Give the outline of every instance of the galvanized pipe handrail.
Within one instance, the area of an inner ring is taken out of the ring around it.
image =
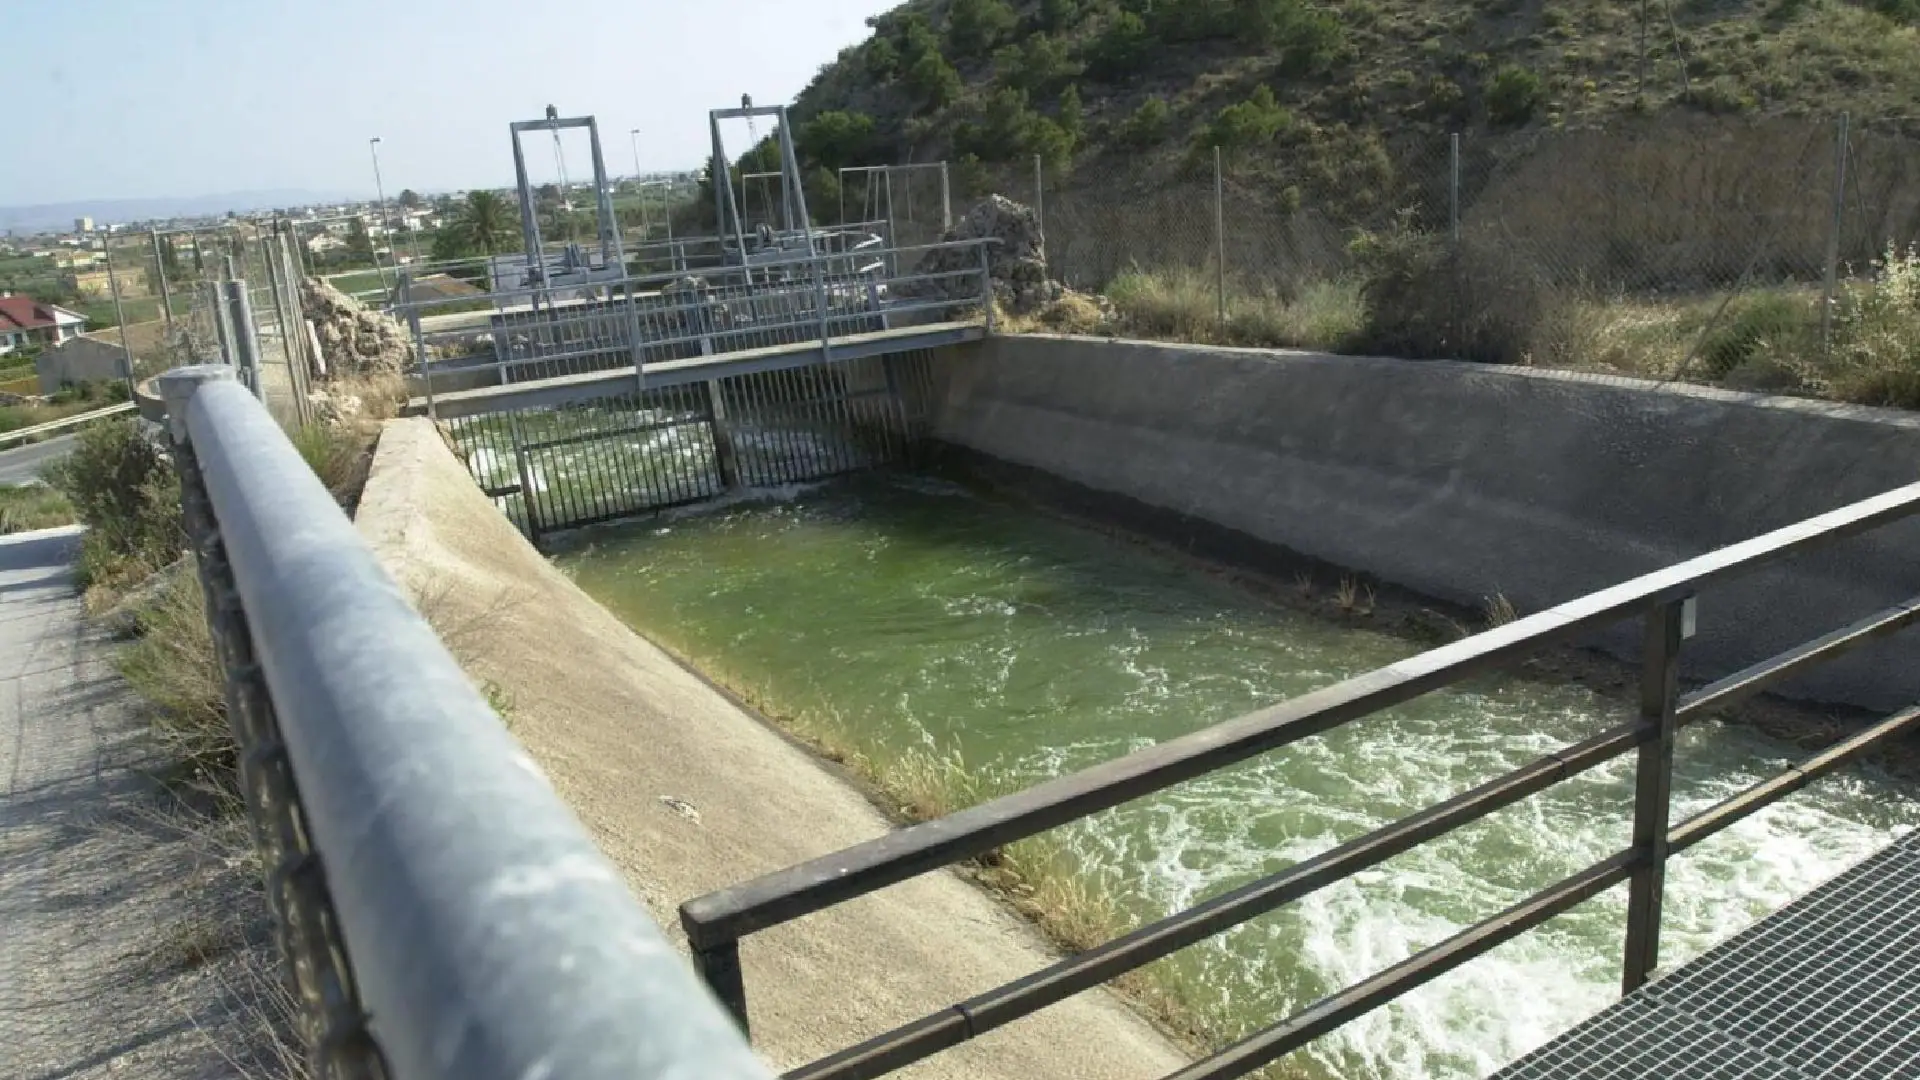
[[[415,301],[413,305],[427,318],[436,307],[451,307],[489,299],[496,301],[544,297],[556,292],[580,288],[621,288],[668,284],[684,279],[696,271],[672,270],[635,275],[630,274],[571,285],[520,286],[476,295]],[[791,257],[744,264],[729,264],[699,268],[699,273],[748,273],[810,266],[854,258],[873,259],[883,255],[895,255],[939,249],[964,250],[999,244],[998,238],[984,237],[850,252],[818,253],[810,256],[803,253]],[[905,274],[901,278],[910,278],[915,275]]]
[[[1612,883],[1631,880],[1624,989],[1636,989],[1655,968],[1666,857],[1920,723],[1920,708],[1906,710],[1675,829],[1668,822],[1674,732],[1705,714],[1920,619],[1920,598],[1887,608],[1682,697],[1676,688],[1679,646],[1691,632],[1693,598],[1701,588],[1768,562],[1920,512],[1920,484],[1913,484],[1731,546],[1254,714],[685,903],[680,911],[703,976],[746,1027],[745,994],[737,952],[740,937],[1337,726],[1516,658],[1525,651],[1645,610],[1647,627],[1639,722],[1609,730],[1299,864],[1179,912],[1027,976],[787,1073],[788,1080],[848,1080],[888,1072],[1144,965],[1499,809],[1638,746],[1633,846],[1477,926],[1169,1078],[1218,1080],[1243,1074],[1517,934]]]
[[[371,1038],[391,1075],[402,1080],[696,1076],[764,1080],[766,1072],[636,899],[393,581],[260,403],[232,381],[230,367],[178,369],[160,379],[189,504],[209,507],[214,534],[196,538],[202,564],[230,577],[229,595],[209,595],[210,612],[238,615],[253,661],[229,678],[261,682],[266,712],[278,720],[274,739],[243,754],[243,765],[274,759],[288,768],[310,849],[292,866],[270,867],[276,880],[317,881],[330,907],[321,923],[337,931]]]

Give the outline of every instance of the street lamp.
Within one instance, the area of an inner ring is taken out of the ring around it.
[[[371,137],[369,143],[376,183],[376,189],[379,201],[381,222],[389,241],[390,254],[392,253],[391,238],[392,232],[387,216],[387,212],[380,172],[377,147],[381,141],[381,137]],[[373,247],[373,254],[376,270],[379,274],[383,292],[391,292],[385,271],[380,262],[377,247]]]

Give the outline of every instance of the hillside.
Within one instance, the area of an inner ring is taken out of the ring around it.
[[[995,167],[1042,156],[1053,179],[1081,186],[1092,178],[1150,186],[1207,163],[1217,143],[1239,171],[1299,185],[1304,196],[1352,197],[1379,186],[1388,161],[1405,157],[1410,146],[1442,147],[1448,131],[1491,134],[1589,128],[1674,115],[1780,117],[1852,112],[1858,117],[1905,116],[1920,102],[1920,0],[1455,0],[913,0],[870,21],[875,33],[828,64],[795,103],[809,165],[938,160],[965,161],[969,188]]]

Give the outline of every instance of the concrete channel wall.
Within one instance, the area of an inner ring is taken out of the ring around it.
[[[1915,480],[1920,474],[1920,418],[1894,412],[1638,381],[1472,365],[1042,336],[1002,336],[942,356],[935,436],[944,442],[1042,472],[1113,499],[1116,511],[1149,509],[1200,530],[1219,525],[1267,545],[1361,571],[1439,600],[1472,606],[1499,592],[1525,614]],[[1704,679],[1726,673],[1920,592],[1920,521],[1909,520],[1764,570],[1701,595],[1698,636],[1685,647],[1687,675]],[[1786,688],[1796,696],[1887,709],[1920,700],[1920,642],[1911,633],[1849,657]],[[1638,655],[1638,627],[1621,627],[1594,643],[1625,656]]]

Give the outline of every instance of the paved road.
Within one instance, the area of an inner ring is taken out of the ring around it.
[[[64,435],[46,441],[0,452],[0,486],[14,486],[28,484],[37,479],[40,471],[49,462],[65,456],[73,445],[73,435]]]
[[[149,780],[157,765],[142,738],[134,699],[110,664],[110,644],[88,625],[71,581],[80,529],[68,527],[0,537],[0,1076],[10,1080],[56,1080],[120,1076],[164,1079],[236,1075],[249,1059],[246,1016],[231,993],[241,953],[222,958],[182,947],[210,899],[193,832],[182,829],[180,812]],[[218,944],[218,924],[199,936]]]

